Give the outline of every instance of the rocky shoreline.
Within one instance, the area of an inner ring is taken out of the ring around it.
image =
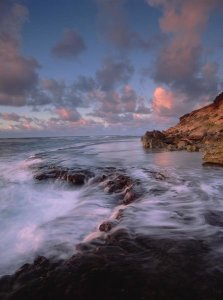
[[[40,300],[48,299],[105,300],[144,300],[148,299],[157,300],[171,299],[176,300],[192,299],[213,300],[220,300],[223,296],[223,263],[212,255],[212,241],[186,237],[178,239],[141,234],[137,234],[121,226],[130,204],[140,200],[144,191],[139,179],[131,178],[124,170],[111,167],[93,170],[65,168],[57,166],[47,166],[43,165],[33,169],[35,184],[46,184],[56,181],[64,183],[74,188],[83,185],[91,185],[99,188],[110,197],[114,204],[114,211],[108,219],[101,222],[96,231],[94,232],[81,243],[77,245],[73,256],[66,260],[48,259],[42,256],[37,257],[33,263],[24,265],[12,275],[5,276],[0,279],[0,299],[9,300],[27,299]],[[166,182],[167,178],[163,173],[148,171],[154,180]],[[215,216],[210,216],[210,222],[215,222]]]
[[[102,239],[96,239],[90,243],[79,246],[79,252],[72,256],[69,260],[57,262],[50,261],[44,257],[37,257],[33,264],[26,264],[13,275],[3,277],[0,282],[1,299],[31,299],[36,300],[49,299],[116,300],[127,299],[131,300],[142,299],[166,299],[181,300],[185,299],[220,300],[223,296],[223,283],[222,274],[218,269],[209,271],[208,255],[211,251],[209,245],[199,240],[186,240],[154,239],[148,236],[135,236],[124,230],[118,230]]]
[[[194,111],[189,114],[182,116],[179,123],[175,126],[163,132],[155,130],[153,131],[147,131],[141,139],[144,149],[159,149],[167,151],[178,151],[185,150],[191,152],[198,151],[202,151],[204,163],[208,164],[223,165],[223,92],[219,96],[217,96],[213,103],[200,109]]]
[[[193,299],[206,300],[218,300],[223,299],[223,261],[218,258],[213,251],[213,243],[217,243],[214,236],[208,239],[185,236],[179,238],[168,236],[153,236],[149,233],[139,234],[121,225],[131,205],[141,200],[145,192],[141,179],[133,178],[124,169],[111,167],[94,169],[70,168],[45,164],[32,167],[34,184],[48,184],[56,182],[74,189],[78,189],[85,185],[95,187],[111,200],[113,209],[112,213],[106,220],[102,220],[96,229],[92,227],[92,233],[74,248],[73,256],[64,260],[49,259],[43,256],[38,256],[32,264],[27,263],[11,275],[3,276],[0,280],[0,299],[9,300],[47,300],[67,299],[86,300],[168,300],[189,300]],[[223,94],[220,94],[212,104],[182,117],[178,125],[163,132],[157,131],[146,132],[142,139],[144,148],[165,151],[204,151],[204,162],[223,166]],[[208,224],[222,227],[222,216],[212,211],[203,216]],[[150,170],[145,170],[157,181],[164,182],[169,179],[164,174]],[[208,125],[203,121],[208,119],[209,125],[213,117],[217,127]]]

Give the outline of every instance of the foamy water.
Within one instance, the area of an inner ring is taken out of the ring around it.
[[[0,187],[1,191],[0,202],[0,275],[12,273],[23,264],[32,261],[38,254],[53,258],[67,258],[75,252],[75,247],[78,243],[92,239],[102,234],[98,230],[98,226],[102,221],[113,217],[116,212],[120,208],[111,195],[106,194],[98,185],[89,183],[79,188],[69,186],[61,182],[38,182],[33,179],[34,171],[38,166],[49,165],[88,169],[97,172],[106,167],[115,167],[121,169],[132,178],[139,179],[144,191],[143,195],[135,202],[125,208],[124,216],[118,226],[127,228],[136,234],[169,237],[176,239],[185,238],[195,238],[213,240],[213,248],[219,255],[223,255],[221,243],[223,232],[223,170],[215,167],[202,167],[200,153],[175,152],[152,152],[143,150],[139,138],[125,137],[74,137],[70,138],[36,139],[0,139]],[[165,177],[164,181],[154,176],[155,172],[161,172]]]

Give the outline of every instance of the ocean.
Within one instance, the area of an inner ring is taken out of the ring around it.
[[[114,197],[108,193],[99,185],[94,183],[91,179],[82,186],[73,186],[64,181],[58,180],[37,181],[34,174],[45,167],[52,167],[87,170],[95,174],[102,174],[104,169],[109,168],[126,174],[135,180],[139,180],[142,191],[138,199],[125,207],[124,216],[114,230],[118,228],[125,228],[135,235],[141,236],[146,235],[155,238],[169,238],[175,240],[186,239],[207,241],[211,248],[210,261],[213,257],[213,267],[217,260],[223,260],[223,249],[222,245],[223,233],[223,169],[216,167],[203,167],[201,153],[151,151],[143,149],[139,137],[123,136],[86,136],[78,137],[0,139],[0,276],[13,273],[25,263],[30,263],[39,255],[54,259],[67,259],[75,253],[77,245],[98,237],[101,233],[98,228],[103,221],[110,218],[122,205],[114,201]],[[154,175],[158,173],[161,177]]]

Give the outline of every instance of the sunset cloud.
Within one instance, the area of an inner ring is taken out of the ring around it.
[[[199,0],[195,1],[191,0],[185,1],[154,1],[150,1],[153,5],[157,3],[162,5],[164,11],[164,15],[160,20],[160,26],[162,31],[168,34],[172,34],[172,36],[162,50],[157,61],[157,67],[155,76],[158,80],[169,83],[175,80],[184,80],[189,76],[194,75],[198,70],[200,61],[200,57],[202,49],[201,40],[201,35],[206,25],[211,11],[217,3],[217,1],[209,0]]]
[[[178,94],[174,93],[171,91],[167,89],[160,86],[158,86],[155,90],[153,95],[152,102],[152,107],[156,115],[166,117],[174,117],[178,116],[186,111],[187,111],[187,103],[186,103],[184,95],[178,93]]]
[[[3,131],[41,135],[50,134],[81,134],[92,133],[119,133],[121,127],[124,132],[139,132],[159,126],[164,128],[175,123],[178,117],[213,100],[223,86],[223,61],[219,44],[221,38],[222,19],[221,0],[102,0],[88,1],[68,1],[67,5],[57,1],[52,11],[41,3],[37,5],[34,1],[0,0],[0,135]],[[44,11],[40,21],[40,11]]]
[[[0,113],[0,118],[6,121],[13,121],[17,122],[20,121],[21,117],[21,116],[15,113]]]
[[[202,60],[204,51],[204,47],[202,44],[202,35],[204,31],[211,13],[219,4],[219,0],[199,0],[195,1],[191,0],[186,1],[178,0],[170,0],[166,1],[162,0],[148,0],[147,2],[153,6],[160,6],[163,11],[163,15],[160,20],[160,28],[168,37],[157,57],[154,68],[153,76],[156,82],[167,84],[174,93],[184,93],[187,97],[189,102],[198,101],[205,101],[205,96],[212,98],[218,91],[219,79],[217,75],[218,69],[216,64],[208,63],[213,66],[211,71],[213,76],[210,84],[209,80],[204,71],[205,68]]]
[[[64,108],[59,108],[55,110],[57,111],[56,112],[60,118],[64,121],[68,121],[75,122],[80,120],[81,118],[81,117],[80,113],[76,110],[72,110],[72,111],[68,109]]]

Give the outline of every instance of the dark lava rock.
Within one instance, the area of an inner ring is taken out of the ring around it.
[[[115,217],[116,220],[119,220],[123,217],[124,209],[119,209]]]
[[[119,193],[123,191],[125,189],[133,184],[132,178],[131,180],[130,177],[126,176],[127,175],[118,174],[114,173],[116,174],[112,174],[109,176],[104,178],[106,179],[101,181],[103,182],[102,186],[103,186],[105,191],[109,193]]]
[[[101,225],[100,223],[99,230],[103,232],[108,232],[117,225],[117,224],[118,223],[113,220],[107,220],[109,221],[104,221]]]
[[[88,170],[76,170],[58,167],[47,167],[42,169],[41,168],[40,172],[35,175],[34,178],[39,181],[50,180],[58,180],[65,181],[73,185],[82,185],[87,182],[90,178],[94,177],[95,175],[94,173]]]
[[[30,299],[35,300],[57,299],[94,300],[144,300],[148,299],[155,300],[189,300],[193,299],[208,300],[218,300],[223,299],[223,283],[222,262],[218,262],[218,269],[211,268],[209,256],[210,250],[209,245],[200,240],[192,239],[186,239],[174,240],[166,238],[152,238],[148,236],[132,236],[124,230],[116,230],[102,243],[98,243],[97,247],[89,247],[65,261],[56,264],[42,258],[37,259],[34,263],[21,269],[19,275],[5,276],[0,281],[0,298],[6,300]]]
[[[124,174],[116,173],[117,172],[105,175],[104,174],[101,178],[100,182],[100,186],[104,188],[104,191],[110,194],[118,194],[120,198],[120,204],[124,204],[127,205],[139,198],[142,193],[142,186],[139,180],[135,180]]]
[[[133,190],[133,187],[129,187],[131,188],[127,188],[125,191],[124,199],[123,200],[123,204],[127,205],[133,202],[135,199],[136,198]]]

